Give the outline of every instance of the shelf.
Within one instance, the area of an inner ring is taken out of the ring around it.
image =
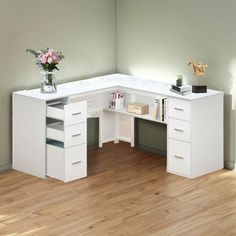
[[[55,129],[60,131],[64,131],[64,126],[63,122],[56,122],[54,123],[49,124],[48,123],[47,128]]]
[[[161,121],[153,118],[152,114],[139,115],[131,113],[130,114],[127,110],[127,108],[117,110],[109,108],[105,108],[104,111],[112,112],[117,113],[123,114],[135,117],[136,118],[138,118],[151,121],[164,124],[168,124],[167,123],[166,121]]]
[[[55,122],[57,123],[52,123],[47,125],[47,130],[46,128],[47,134],[47,138],[59,141],[60,142],[64,142],[64,126],[63,122]]]

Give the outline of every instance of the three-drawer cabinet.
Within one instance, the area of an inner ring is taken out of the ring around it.
[[[167,171],[173,173],[187,177],[194,178],[223,168],[223,149],[222,145],[223,141],[223,114],[222,116],[223,102],[222,95],[215,95],[217,96],[208,97],[197,100],[190,101],[174,98],[168,98],[168,111],[167,140]]]
[[[168,131],[168,152],[167,167],[168,171],[186,176],[190,176],[190,141],[191,137],[190,132],[190,102],[182,100],[169,98],[169,108]]]
[[[49,176],[66,182],[78,179],[87,176],[87,104],[86,101],[71,103],[63,103],[47,104],[47,117],[55,120],[54,122],[47,124],[46,130],[47,144],[47,176]]]

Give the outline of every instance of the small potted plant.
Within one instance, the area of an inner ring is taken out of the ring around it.
[[[36,59],[35,62],[36,64],[40,69],[43,76],[41,87],[41,92],[44,93],[55,93],[57,90],[54,70],[60,70],[57,66],[60,61],[64,58],[64,56],[61,52],[57,51],[57,52],[52,49],[47,48],[36,51],[31,49],[27,49],[26,52],[28,52],[34,55]]]
[[[176,86],[181,87],[183,84],[183,74],[179,74],[177,75]]]

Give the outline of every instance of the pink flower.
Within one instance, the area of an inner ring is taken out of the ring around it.
[[[61,59],[58,53],[53,50],[54,49],[50,49],[44,54],[43,55],[41,50],[41,54],[38,56],[38,60],[42,63],[40,64],[47,64],[45,63],[53,64],[57,64],[59,63]]]
[[[53,61],[55,64],[59,63],[60,59],[56,53],[52,56]]]
[[[38,58],[41,63],[44,64],[47,62],[47,58],[46,54],[44,55],[40,55]]]
[[[53,49],[49,49],[47,53],[49,56],[53,56],[55,52],[54,51]]]

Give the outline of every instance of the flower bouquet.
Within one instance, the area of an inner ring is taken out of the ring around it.
[[[41,88],[41,92],[44,93],[55,93],[57,90],[55,79],[55,75],[54,70],[59,70],[57,66],[60,61],[64,58],[64,56],[61,52],[57,52],[52,49],[46,48],[38,51],[37,51],[30,49],[26,49],[26,52],[28,52],[34,55],[36,59],[35,61],[36,65],[40,68],[42,75],[43,73],[43,78]]]

